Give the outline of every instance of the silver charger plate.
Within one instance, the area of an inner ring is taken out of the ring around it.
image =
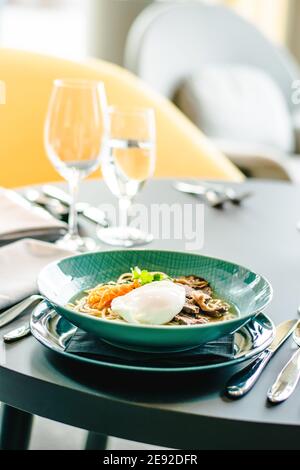
[[[62,317],[49,305],[45,302],[41,302],[35,309],[32,314],[30,323],[32,335],[43,345],[49,349],[58,353],[70,359],[86,364],[122,370],[145,372],[170,372],[174,373],[183,372],[192,372],[205,371],[224,367],[233,366],[255,357],[269,346],[272,342],[275,336],[275,328],[273,323],[268,316],[262,313],[258,315],[234,333],[234,356],[231,360],[221,358],[219,362],[208,362],[200,365],[173,367],[161,367],[134,365],[129,365],[121,363],[111,362],[70,353],[66,349],[69,342],[78,329],[68,321]]]

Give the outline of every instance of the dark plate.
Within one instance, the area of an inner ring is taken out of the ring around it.
[[[226,359],[211,363],[209,362],[199,365],[184,367],[160,367],[119,364],[115,362],[109,362],[98,359],[85,357],[67,352],[66,348],[70,340],[75,333],[77,328],[64,318],[57,314],[55,310],[49,306],[46,302],[41,302],[32,313],[31,322],[31,330],[34,337],[42,344],[51,350],[81,363],[124,370],[129,370],[145,372],[192,372],[208,370],[229,366],[233,366],[250,359],[256,356],[270,345],[274,338],[275,334],[275,328],[271,320],[264,314],[260,314],[251,320],[234,334],[234,358],[230,360]]]

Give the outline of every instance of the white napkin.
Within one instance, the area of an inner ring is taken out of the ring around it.
[[[25,239],[0,248],[0,310],[8,307],[20,301],[29,296],[38,292],[37,283],[37,277],[41,269],[49,263],[69,256],[73,255],[74,253],[62,249],[52,244],[40,241],[29,239]]]
[[[43,209],[39,207],[34,207],[18,194],[11,190],[0,188],[0,244],[4,244],[19,239],[26,237],[37,238],[50,241],[57,239],[66,229],[66,224],[56,219]]]

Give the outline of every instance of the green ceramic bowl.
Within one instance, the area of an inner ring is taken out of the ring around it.
[[[102,252],[83,254],[52,263],[42,270],[38,279],[38,283],[41,294],[46,297],[58,313],[80,328],[94,334],[116,346],[132,350],[153,352],[185,350],[216,339],[224,335],[232,333],[244,324],[252,317],[263,310],[272,299],[272,288],[266,279],[244,267],[222,260],[188,253],[161,251],[138,251],[120,251]],[[235,305],[239,314],[234,319],[227,321],[194,326],[144,326],[106,320],[75,312],[65,306],[68,302],[82,291],[103,282],[114,280],[123,272],[128,272],[134,265],[152,271],[163,271],[172,276],[195,274],[208,280],[217,294],[222,298]]]

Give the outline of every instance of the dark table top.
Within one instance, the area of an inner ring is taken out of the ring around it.
[[[110,372],[100,368],[90,368],[84,369],[75,362],[63,360],[40,345],[33,337],[12,345],[0,344],[0,401],[32,413],[94,431],[125,438],[177,448],[300,448],[300,388],[287,402],[275,407],[266,402],[266,392],[295,348],[291,339],[286,343],[271,362],[252,391],[240,401],[231,401],[221,395],[224,385],[235,369],[227,368],[214,373],[168,376]],[[275,323],[297,317],[297,308],[300,303],[300,233],[295,229],[300,215],[300,187],[286,183],[250,181],[241,185],[241,189],[250,188],[254,194],[242,207],[231,206],[222,211],[205,207],[204,245],[200,252],[206,255],[223,258],[244,265],[266,276],[272,283],[274,290],[274,299],[267,312]],[[180,194],[172,188],[172,182],[167,180],[157,180],[149,183],[139,196],[138,201],[147,205],[164,203],[194,204],[196,200],[193,196]],[[93,180],[82,183],[80,198],[94,204],[117,203],[101,181]],[[154,249],[185,250],[185,240],[155,240],[149,247]],[[95,237],[95,226],[89,223],[83,223],[84,230]],[[11,329],[11,325],[0,331],[0,336]],[[107,250],[112,248],[101,244],[101,249]]]

